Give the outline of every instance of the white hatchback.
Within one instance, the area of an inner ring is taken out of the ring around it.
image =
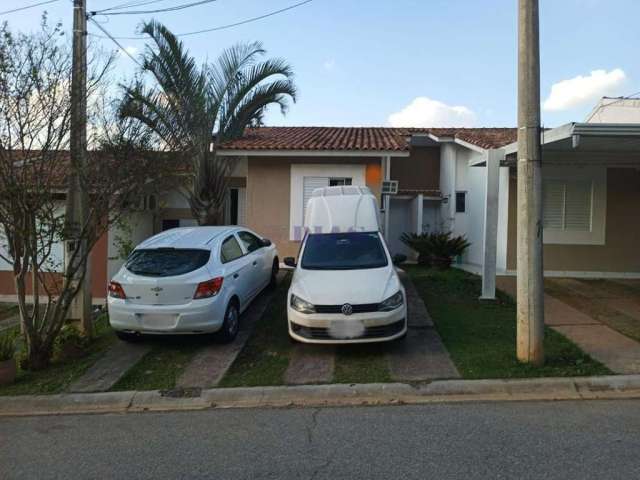
[[[136,247],[122,267],[109,284],[108,310],[110,324],[120,338],[128,340],[140,334],[191,334],[219,332],[220,339],[227,342],[234,339],[239,329],[239,315],[266,286],[275,284],[279,263],[275,245],[244,227],[222,226],[218,227],[196,227],[171,229],[149,238]]]

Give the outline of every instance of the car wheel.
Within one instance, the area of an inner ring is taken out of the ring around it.
[[[277,257],[276,257],[273,262],[269,286],[271,289],[275,289],[277,285],[277,277],[279,270],[279,262]]]
[[[226,310],[223,324],[218,334],[219,340],[223,343],[229,343],[235,339],[239,331],[239,327],[240,323],[239,318],[239,311],[235,302],[230,302]]]
[[[130,333],[121,331],[115,331],[116,336],[121,340],[127,342],[136,342],[140,341],[141,337],[140,335]]]

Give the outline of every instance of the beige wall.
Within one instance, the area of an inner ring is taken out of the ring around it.
[[[607,204],[605,245],[544,245],[544,270],[569,271],[636,272],[640,272],[640,171],[628,168],[609,168],[607,172]],[[517,187],[515,175],[511,174],[510,179],[508,224],[507,268],[513,271],[516,267],[516,255]]]
[[[247,226],[261,235],[270,239],[276,244],[281,259],[287,256],[298,256],[299,242],[289,240],[290,204],[290,178],[291,164],[317,164],[321,163],[332,164],[338,163],[353,164],[364,164],[373,169],[379,168],[381,161],[380,157],[351,157],[347,158],[329,157],[249,157],[248,162],[247,193]],[[380,192],[380,186],[366,183],[375,192]],[[376,175],[367,175],[367,178],[377,179]]]
[[[409,157],[394,157],[391,161],[391,180],[399,180],[399,190],[439,190],[440,170],[440,147],[413,147]]]

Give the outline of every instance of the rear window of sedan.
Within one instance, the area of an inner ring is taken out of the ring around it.
[[[141,249],[133,251],[125,265],[126,269],[137,275],[155,277],[162,277],[182,275],[198,269],[204,266],[208,261],[210,257],[210,251],[198,249]]]

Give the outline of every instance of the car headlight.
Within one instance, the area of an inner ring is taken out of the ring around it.
[[[290,301],[290,306],[295,310],[301,313],[309,314],[312,313],[316,313],[314,305],[300,298],[293,294],[292,293]]]
[[[396,293],[380,303],[379,307],[379,311],[391,311],[402,306],[404,302],[403,295],[401,291],[396,292]]]

